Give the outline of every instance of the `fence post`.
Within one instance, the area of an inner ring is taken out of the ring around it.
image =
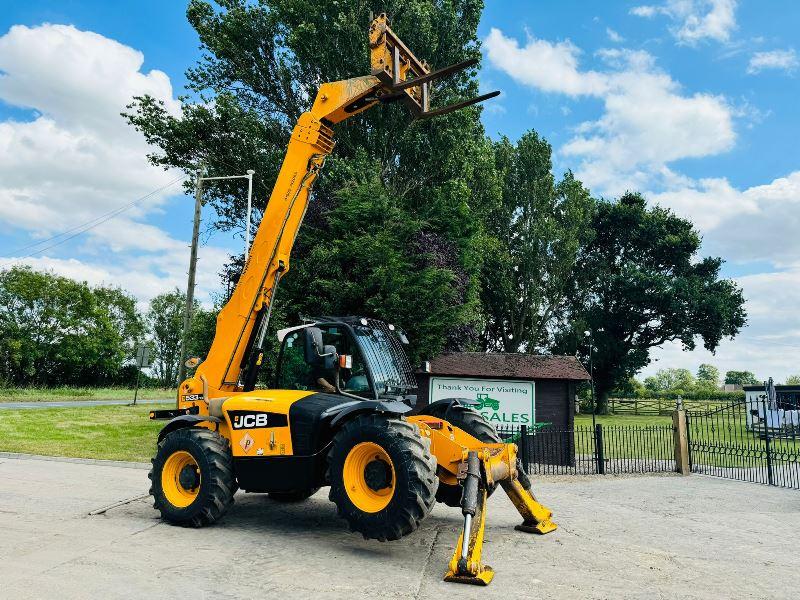
[[[521,425],[520,432],[520,458],[523,468],[524,472],[527,474],[529,471],[528,441],[527,436],[527,429],[526,425]]]
[[[603,439],[603,432],[601,423],[597,423],[595,427],[595,444],[596,466],[598,474],[605,474],[604,448]]]
[[[683,475],[690,475],[689,460],[689,453],[686,422],[686,411],[684,410],[680,396],[677,401],[676,408],[672,413],[673,423],[674,455],[676,466],[675,470]]]
[[[767,465],[768,485],[774,485],[774,480],[772,454],[770,439],[770,421],[774,424],[774,420],[768,412],[770,406],[765,398],[762,402],[763,412],[763,427],[765,444],[766,462]]]

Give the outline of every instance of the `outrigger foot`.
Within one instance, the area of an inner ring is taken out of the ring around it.
[[[450,571],[444,576],[444,581],[473,585],[486,586],[491,582],[494,576],[494,571],[488,566],[484,565],[482,570],[478,575],[464,574],[456,574]]]
[[[547,520],[540,522],[525,522],[519,525],[515,526],[515,530],[522,531],[527,533],[546,534],[557,529],[557,525],[551,521]]]

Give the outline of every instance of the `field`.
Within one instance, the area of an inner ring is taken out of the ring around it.
[[[51,388],[25,387],[19,388],[9,387],[0,389],[0,402],[37,402],[60,401],[105,400],[133,400],[135,390],[127,388],[113,388],[65,387]],[[176,389],[150,388],[139,388],[138,399],[173,399],[176,393]]]
[[[174,404],[155,405],[151,404],[146,406],[96,406],[15,410],[11,409],[0,410],[0,451],[57,456],[147,462],[152,457],[158,431],[164,425],[164,421],[149,421],[148,412],[155,408],[171,408]]]

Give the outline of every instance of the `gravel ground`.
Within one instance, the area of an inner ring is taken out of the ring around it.
[[[172,598],[188,595],[195,598],[407,598],[575,598],[796,598],[800,575],[797,542],[800,529],[800,492],[700,476],[596,476],[536,477],[533,483],[539,499],[553,509],[560,528],[548,536],[533,536],[512,530],[520,519],[501,491],[490,500],[484,558],[498,573],[487,589],[445,583],[441,580],[456,541],[461,520],[459,512],[439,505],[416,533],[392,544],[366,541],[348,532],[323,490],[305,504],[280,505],[261,495],[239,494],[235,505],[222,523],[199,531],[162,524],[148,499],[144,465],[43,459],[0,454],[0,578],[5,598]],[[89,514],[127,499],[135,499],[95,515]]]

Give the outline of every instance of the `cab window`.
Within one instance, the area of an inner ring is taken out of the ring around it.
[[[327,370],[321,364],[310,365],[305,361],[304,340],[304,330],[298,330],[287,335],[283,344],[279,374],[276,382],[279,389],[319,391],[333,393],[336,389],[336,370]],[[321,327],[324,345],[334,346],[339,355],[348,355],[353,358],[350,368],[340,368],[338,373],[340,389],[352,394],[368,397],[372,396],[365,364],[359,350],[346,328],[333,325]]]
[[[277,384],[277,389],[304,390],[314,390],[313,384],[311,366],[306,363],[304,355],[303,338],[302,330],[288,334],[284,340],[281,354],[280,371],[278,375]]]

